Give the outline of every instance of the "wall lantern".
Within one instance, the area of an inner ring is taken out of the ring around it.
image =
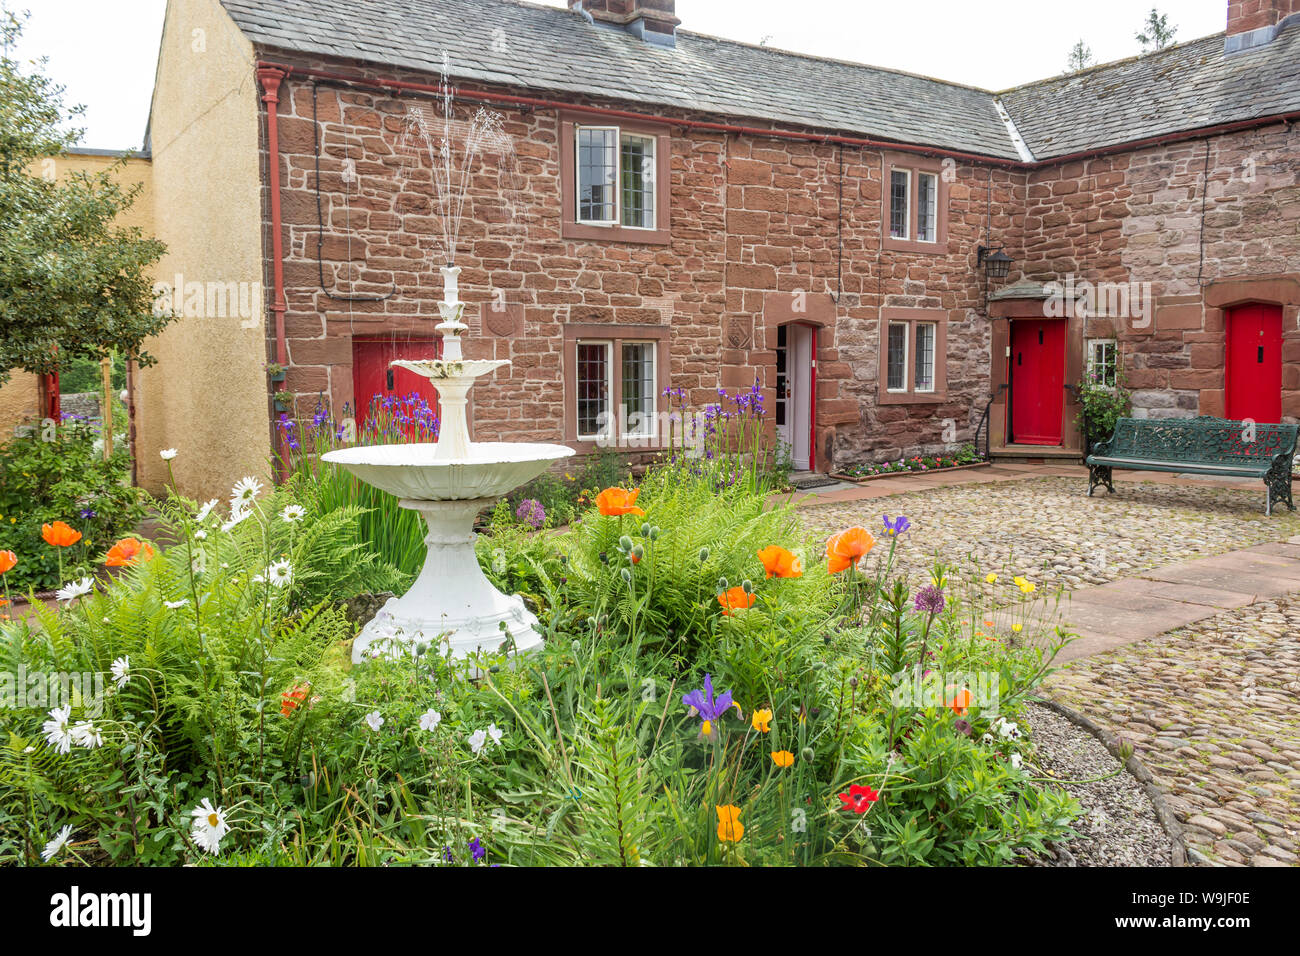
[[[1013,260],[1004,253],[1004,246],[998,246],[996,249],[980,245],[977,251],[978,255],[977,264],[985,269],[987,278],[1002,279],[1007,276]]]

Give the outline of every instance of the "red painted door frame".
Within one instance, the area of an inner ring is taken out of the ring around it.
[[[1012,443],[1051,446],[1061,445],[1063,438],[1066,321],[1062,319],[1016,319],[1011,322],[1010,337],[1010,374],[1011,392],[1008,408],[1009,421],[1008,426]]]
[[[1225,315],[1225,381],[1224,386],[1225,416],[1231,419],[1249,419],[1262,423],[1278,423],[1281,417],[1282,345],[1283,314],[1281,305],[1268,303],[1249,303],[1229,308]]]

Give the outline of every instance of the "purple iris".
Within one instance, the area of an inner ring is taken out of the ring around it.
[[[910,528],[910,520],[906,517],[900,515],[897,519],[892,519],[886,514],[883,516],[885,528],[888,534],[892,536],[900,535],[905,532]]]
[[[927,585],[917,593],[914,603],[915,611],[936,615],[943,612],[945,605],[945,599],[942,592],[937,586]]]
[[[481,861],[486,855],[486,850],[482,846],[479,839],[477,837],[468,842],[468,847],[472,853],[474,861]]]
[[[695,690],[683,695],[682,700],[686,706],[693,709],[701,719],[703,724],[702,730],[707,734],[712,730],[712,723],[719,720],[733,705],[732,692],[727,690],[715,698],[710,674],[705,674],[702,690]]]

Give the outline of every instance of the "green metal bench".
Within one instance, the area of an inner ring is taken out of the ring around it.
[[[1285,502],[1290,510],[1296,510],[1292,501],[1291,476],[1300,425],[1247,423],[1204,416],[1190,419],[1118,419],[1112,437],[1095,445],[1085,461],[1089,468],[1089,496],[1102,484],[1113,494],[1112,468],[1263,479],[1266,490],[1266,514],[1271,514],[1274,503]]]

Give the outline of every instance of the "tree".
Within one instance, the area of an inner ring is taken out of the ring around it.
[[[1067,65],[1066,73],[1074,73],[1085,69],[1094,64],[1094,55],[1090,48],[1083,39],[1079,39],[1070,50]]]
[[[146,339],[160,332],[173,317],[155,313],[150,270],[166,251],[164,245],[133,227],[114,226],[114,219],[135,201],[140,187],[123,189],[115,178],[126,159],[97,174],[80,173],[58,179],[53,175],[55,158],[78,141],[82,131],[63,127],[64,121],[79,116],[80,108],[64,110],[63,89],[43,74],[44,60],[27,73],[10,52],[21,32],[22,20],[0,8],[0,337],[0,385],[15,368],[46,375],[75,358],[98,361],[118,350],[145,366],[155,361],[141,349]]]
[[[1178,27],[1169,25],[1167,15],[1159,13],[1157,9],[1153,7],[1148,14],[1142,29],[1134,35],[1141,44],[1143,53],[1150,52],[1163,49],[1173,43]]]

